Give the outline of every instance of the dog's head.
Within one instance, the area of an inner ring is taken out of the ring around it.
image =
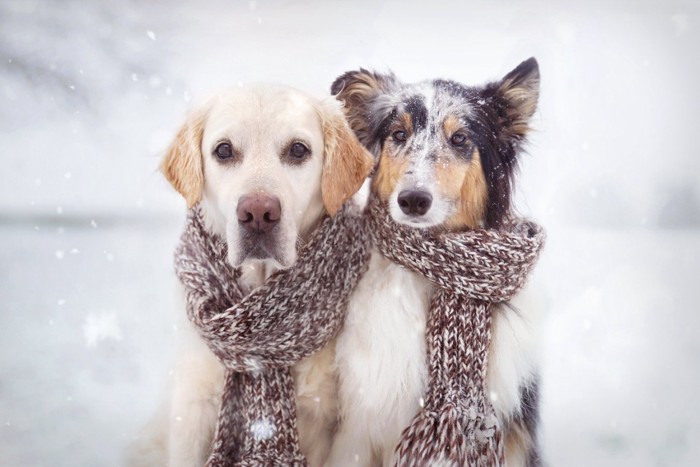
[[[168,150],[161,167],[167,179],[185,199],[189,207],[200,203],[208,228],[226,238],[230,263],[236,268],[248,261],[267,261],[277,268],[289,267],[296,259],[296,241],[313,229],[324,210],[333,215],[359,188],[372,168],[372,158],[357,140],[348,126],[338,103],[334,99],[319,100],[293,89],[279,86],[255,86],[235,89],[219,94],[192,112]]]
[[[401,83],[393,74],[380,74],[362,69],[345,73],[333,83],[331,90],[344,104],[348,120],[359,138],[378,160],[378,167],[373,182],[373,191],[389,204],[390,213],[396,222],[416,227],[441,227],[452,230],[477,226],[498,227],[509,214],[511,201],[511,185],[517,164],[517,156],[529,130],[529,122],[536,108],[539,91],[539,73],[537,61],[530,57],[499,81],[478,87],[469,87],[453,81],[438,80],[412,84]]]

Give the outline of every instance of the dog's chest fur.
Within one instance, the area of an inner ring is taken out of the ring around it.
[[[336,359],[339,386],[338,390],[340,425],[333,446],[330,465],[345,465],[349,462],[359,465],[393,465],[393,451],[402,433],[422,406],[428,378],[426,341],[426,326],[433,287],[427,279],[384,258],[374,249],[366,274],[351,297],[346,323],[337,340]],[[488,391],[497,414],[503,423],[520,413],[520,389],[534,375],[537,358],[537,325],[540,306],[532,302],[536,299],[531,289],[525,289],[506,307],[498,305],[493,309],[492,337],[487,378]],[[519,450],[508,447],[506,455],[512,465],[524,465]]]
[[[367,434],[373,451],[379,453],[384,445],[393,445],[420,407],[427,379],[425,331],[432,286],[425,278],[385,259],[375,250],[372,254],[368,271],[358,285],[350,301],[346,323],[337,343],[336,356],[340,378],[339,392],[342,422],[346,428],[364,430]]]

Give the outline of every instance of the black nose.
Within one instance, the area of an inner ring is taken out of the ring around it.
[[[432,202],[432,198],[431,194],[425,191],[417,190],[404,190],[399,193],[397,201],[403,213],[414,216],[424,215],[430,209]]]
[[[254,194],[242,197],[239,201],[237,208],[237,215],[240,225],[250,232],[261,233],[269,232],[279,221],[281,216],[281,206],[278,198],[264,194]]]

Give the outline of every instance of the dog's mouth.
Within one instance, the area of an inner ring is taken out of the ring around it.
[[[280,251],[279,233],[277,227],[267,232],[251,232],[241,229],[239,256],[239,262],[241,263],[246,260],[273,260],[283,265],[283,256]]]
[[[437,222],[430,216],[425,216],[417,217],[402,215],[398,215],[396,216],[391,216],[396,223],[408,226],[413,228],[426,229],[435,227],[441,224]]]
[[[229,253],[228,258],[231,265],[236,268],[240,267],[244,264],[257,262],[266,263],[270,266],[276,269],[285,269],[291,267],[296,260],[296,250],[294,249],[295,243],[291,242],[291,250],[287,238],[282,229],[277,228],[265,233],[252,233],[241,229],[228,239],[229,249]]]

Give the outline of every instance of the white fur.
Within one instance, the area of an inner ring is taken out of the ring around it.
[[[201,146],[204,168],[203,215],[208,228],[227,240],[231,265],[242,267],[244,285],[251,289],[258,286],[277,268],[290,266],[296,259],[295,243],[313,229],[323,212],[321,181],[324,145],[323,130],[319,112],[330,107],[296,90],[276,85],[232,90],[218,95],[202,106],[207,115]],[[183,333],[183,343],[174,373],[170,394],[157,414],[145,428],[129,455],[129,465],[183,467],[203,466],[208,456],[216,424],[225,370],[188,322]],[[297,386],[298,424],[302,451],[313,465],[321,465],[329,449],[336,418],[335,387],[333,372],[333,343],[292,368]],[[239,255],[239,231],[236,208],[240,197],[253,192],[279,197],[282,206],[281,229],[278,245],[281,260],[247,260]],[[312,150],[311,159],[300,165],[292,166],[283,163],[280,156],[290,140],[303,140]],[[243,156],[239,163],[221,163],[212,156],[213,150],[222,139],[228,139]],[[185,312],[184,305],[177,312],[184,318]]]
[[[359,465],[364,466],[393,465],[393,452],[402,432],[421,408],[428,375],[427,368],[425,334],[427,314],[432,287],[426,279],[387,260],[374,250],[368,271],[360,282],[351,299],[345,326],[337,340],[336,359],[339,376],[339,400],[340,422],[327,466]],[[520,386],[533,375],[538,354],[536,330],[541,306],[532,302],[532,293],[525,289],[511,302],[515,309],[498,309],[494,320],[488,376],[488,387],[495,410],[502,421],[506,422],[520,410]],[[514,459],[518,453],[509,453],[509,466],[522,465]]]
[[[426,381],[425,360],[425,332],[426,314],[431,287],[424,279],[383,258],[378,252],[373,251],[368,272],[361,280],[352,296],[345,325],[337,341],[336,355],[339,377],[340,426],[335,438],[328,465],[334,466],[353,465],[376,465],[383,456],[386,445],[395,445],[401,432],[417,411]]]

